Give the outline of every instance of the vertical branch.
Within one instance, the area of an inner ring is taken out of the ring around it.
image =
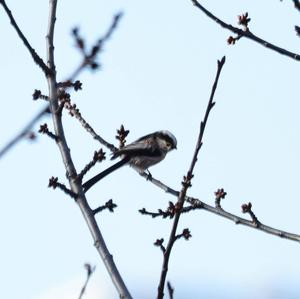
[[[71,189],[78,196],[76,201],[80,209],[87,224],[94,241],[94,244],[101,257],[121,298],[126,299],[130,299],[132,298],[123,281],[113,260],[112,256],[109,252],[95,219],[94,214],[87,202],[81,186],[77,179],[77,175],[67,143],[65,136],[60,112],[58,114],[58,100],[56,76],[54,54],[54,46],[53,41],[56,16],[56,10],[57,0],[50,0],[48,32],[46,37],[48,66],[51,71],[47,78],[49,91],[49,102],[54,126],[55,134],[58,138],[56,142],[59,148],[67,173]]]
[[[187,190],[191,185],[191,181],[193,177],[193,172],[197,161],[197,157],[200,150],[202,146],[202,141],[209,114],[215,103],[213,101],[214,96],[217,86],[220,74],[223,66],[225,62],[225,55],[220,62],[218,60],[218,67],[216,77],[212,89],[210,97],[205,114],[204,118],[200,125],[200,130],[196,146],[190,167],[182,183],[182,188],[180,194],[179,192],[178,200],[175,206],[176,210],[171,231],[166,249],[164,253],[162,269],[158,288],[158,292],[157,299],[162,299],[164,295],[164,290],[166,278],[168,270],[169,261],[172,249],[175,242],[178,238],[177,233],[178,224],[186,197]]]
[[[56,14],[57,0],[50,0],[49,14],[48,27],[48,32],[46,37],[47,47],[47,59],[48,59],[47,63],[52,72],[51,72],[55,80],[55,72],[54,53],[54,46],[53,42],[54,38],[54,31],[56,19]]]

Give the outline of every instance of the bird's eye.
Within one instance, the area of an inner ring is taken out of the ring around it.
[[[171,143],[167,142],[166,145],[169,149],[170,148],[172,147],[171,144]]]

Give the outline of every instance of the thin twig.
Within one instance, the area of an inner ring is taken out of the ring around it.
[[[96,61],[97,55],[102,52],[103,46],[111,37],[114,32],[116,29],[123,14],[121,11],[114,16],[110,25],[107,31],[102,38],[99,38],[97,42],[91,48],[89,53],[86,51],[83,39],[79,36],[78,32],[78,28],[77,28],[73,30],[73,34],[75,37],[77,41],[77,45],[79,45],[80,50],[83,55],[83,59],[81,63],[73,73],[68,80],[72,81],[78,76],[80,72],[88,66],[90,66],[92,70],[93,69],[97,69],[99,65]]]
[[[168,216],[171,220],[175,215],[175,212],[176,208],[174,204],[171,211],[170,209],[170,205],[169,208],[165,211],[158,209],[158,212],[152,212],[148,211],[144,208],[140,209],[139,211],[142,215],[151,216],[152,218],[161,217],[164,219],[168,218]],[[181,209],[181,213],[187,213],[193,210],[200,209],[198,208],[200,207],[191,205],[189,206],[184,207]],[[186,198],[187,200],[187,197]]]
[[[86,290],[87,285],[90,279],[96,268],[95,266],[93,267],[89,264],[88,263],[84,265],[85,268],[87,272],[87,274],[85,282],[81,289],[80,294],[78,298],[78,299],[82,299],[83,296]]]
[[[45,107],[33,117],[25,127],[14,137],[0,150],[0,159],[5,154],[17,143],[21,140],[31,131],[33,127],[45,114],[49,113],[49,107],[48,105]]]
[[[254,34],[249,30],[243,30],[226,23],[214,15],[200,4],[197,0],[190,0],[193,4],[195,6],[199,9],[211,19],[221,26],[240,36],[245,37],[256,42],[265,47],[275,51],[276,52],[296,60],[300,62],[300,55],[296,53],[291,52],[283,48],[281,48],[275,45],[260,38]]]
[[[182,209],[186,198],[187,189],[191,186],[191,182],[193,175],[194,169],[198,158],[198,154],[202,146],[202,141],[209,114],[215,103],[213,101],[219,78],[222,68],[225,62],[225,56],[218,63],[217,73],[215,79],[210,96],[204,118],[200,125],[200,130],[195,149],[189,169],[186,176],[185,176],[182,184],[183,186],[179,195],[178,200],[175,206],[177,207],[175,213],[174,219],[168,243],[164,252],[162,269],[159,282],[158,289],[157,299],[162,299],[164,295],[165,280],[167,275],[170,256],[174,243],[178,239],[177,235],[177,230],[180,217],[182,213]],[[185,228],[183,235],[187,235],[186,240],[191,236],[189,230]]]
[[[84,168],[78,175],[78,180],[82,180],[83,178],[90,169],[95,166],[97,162],[101,162],[106,159],[105,154],[101,147],[101,149],[99,151],[95,151],[94,153],[93,160],[88,163]]]
[[[252,203],[250,202],[247,204],[243,204],[241,208],[242,208],[242,211],[244,214],[247,213],[249,214],[251,218],[253,223],[258,227],[260,224],[260,222],[254,213],[252,209]]]
[[[20,38],[23,42],[30,53],[32,57],[35,62],[43,71],[46,76],[50,73],[50,70],[44,62],[43,60],[36,52],[32,47],[25,36],[20,29],[15,20],[10,10],[6,4],[7,3],[3,0],[0,0],[0,3],[3,7],[10,20],[12,26],[13,26],[17,33]]]
[[[168,280],[167,285],[169,296],[169,298],[172,299],[174,298],[174,289],[169,281]]]
[[[168,218],[168,216],[171,220],[175,215],[177,207],[176,206],[173,202],[169,201],[169,203],[168,207],[164,212],[162,209],[158,209],[158,212],[150,212],[143,208],[138,211],[143,215],[147,215],[152,217],[153,218],[160,217],[164,218]]]
[[[215,192],[215,207],[221,209],[222,209],[221,204],[221,199],[224,199],[227,194],[224,190],[223,188],[219,189]]]
[[[110,211],[110,212],[114,212],[114,210],[117,206],[113,201],[112,199],[111,199],[107,201],[104,205],[100,206],[97,208],[93,210],[94,215],[95,215],[100,212],[101,212],[106,209]]]
[[[49,132],[48,125],[46,123],[42,125],[40,125],[39,133],[47,135],[48,137],[57,142],[58,140],[58,136],[57,136],[50,131]]]
[[[55,189],[58,188],[64,192],[72,198],[76,200],[77,196],[73,191],[69,189],[63,184],[59,182],[58,181],[58,177],[54,177],[52,176],[49,180],[48,187],[51,188]]]
[[[108,142],[98,134],[95,131],[92,127],[83,117],[77,108],[72,105],[70,105],[72,104],[67,102],[64,104],[64,108],[68,109],[70,111],[71,115],[75,117],[86,131],[96,140],[113,152],[117,150],[117,148],[112,144]]]

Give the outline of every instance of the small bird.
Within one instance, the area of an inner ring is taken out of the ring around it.
[[[119,149],[113,153],[111,160],[121,157],[123,159],[106,169],[89,180],[82,185],[85,193],[95,184],[100,180],[112,172],[116,170],[124,165],[128,164],[136,169],[140,173],[142,173],[150,167],[158,163],[164,159],[167,153],[173,149],[177,149],[177,140],[173,134],[166,130],[162,130],[147,135],[142,137],[131,143]],[[151,177],[149,170],[149,177]]]

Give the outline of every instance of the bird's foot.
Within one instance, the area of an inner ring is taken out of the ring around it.
[[[148,181],[152,181],[152,175],[148,169],[146,170],[147,172],[147,176],[146,180]]]

